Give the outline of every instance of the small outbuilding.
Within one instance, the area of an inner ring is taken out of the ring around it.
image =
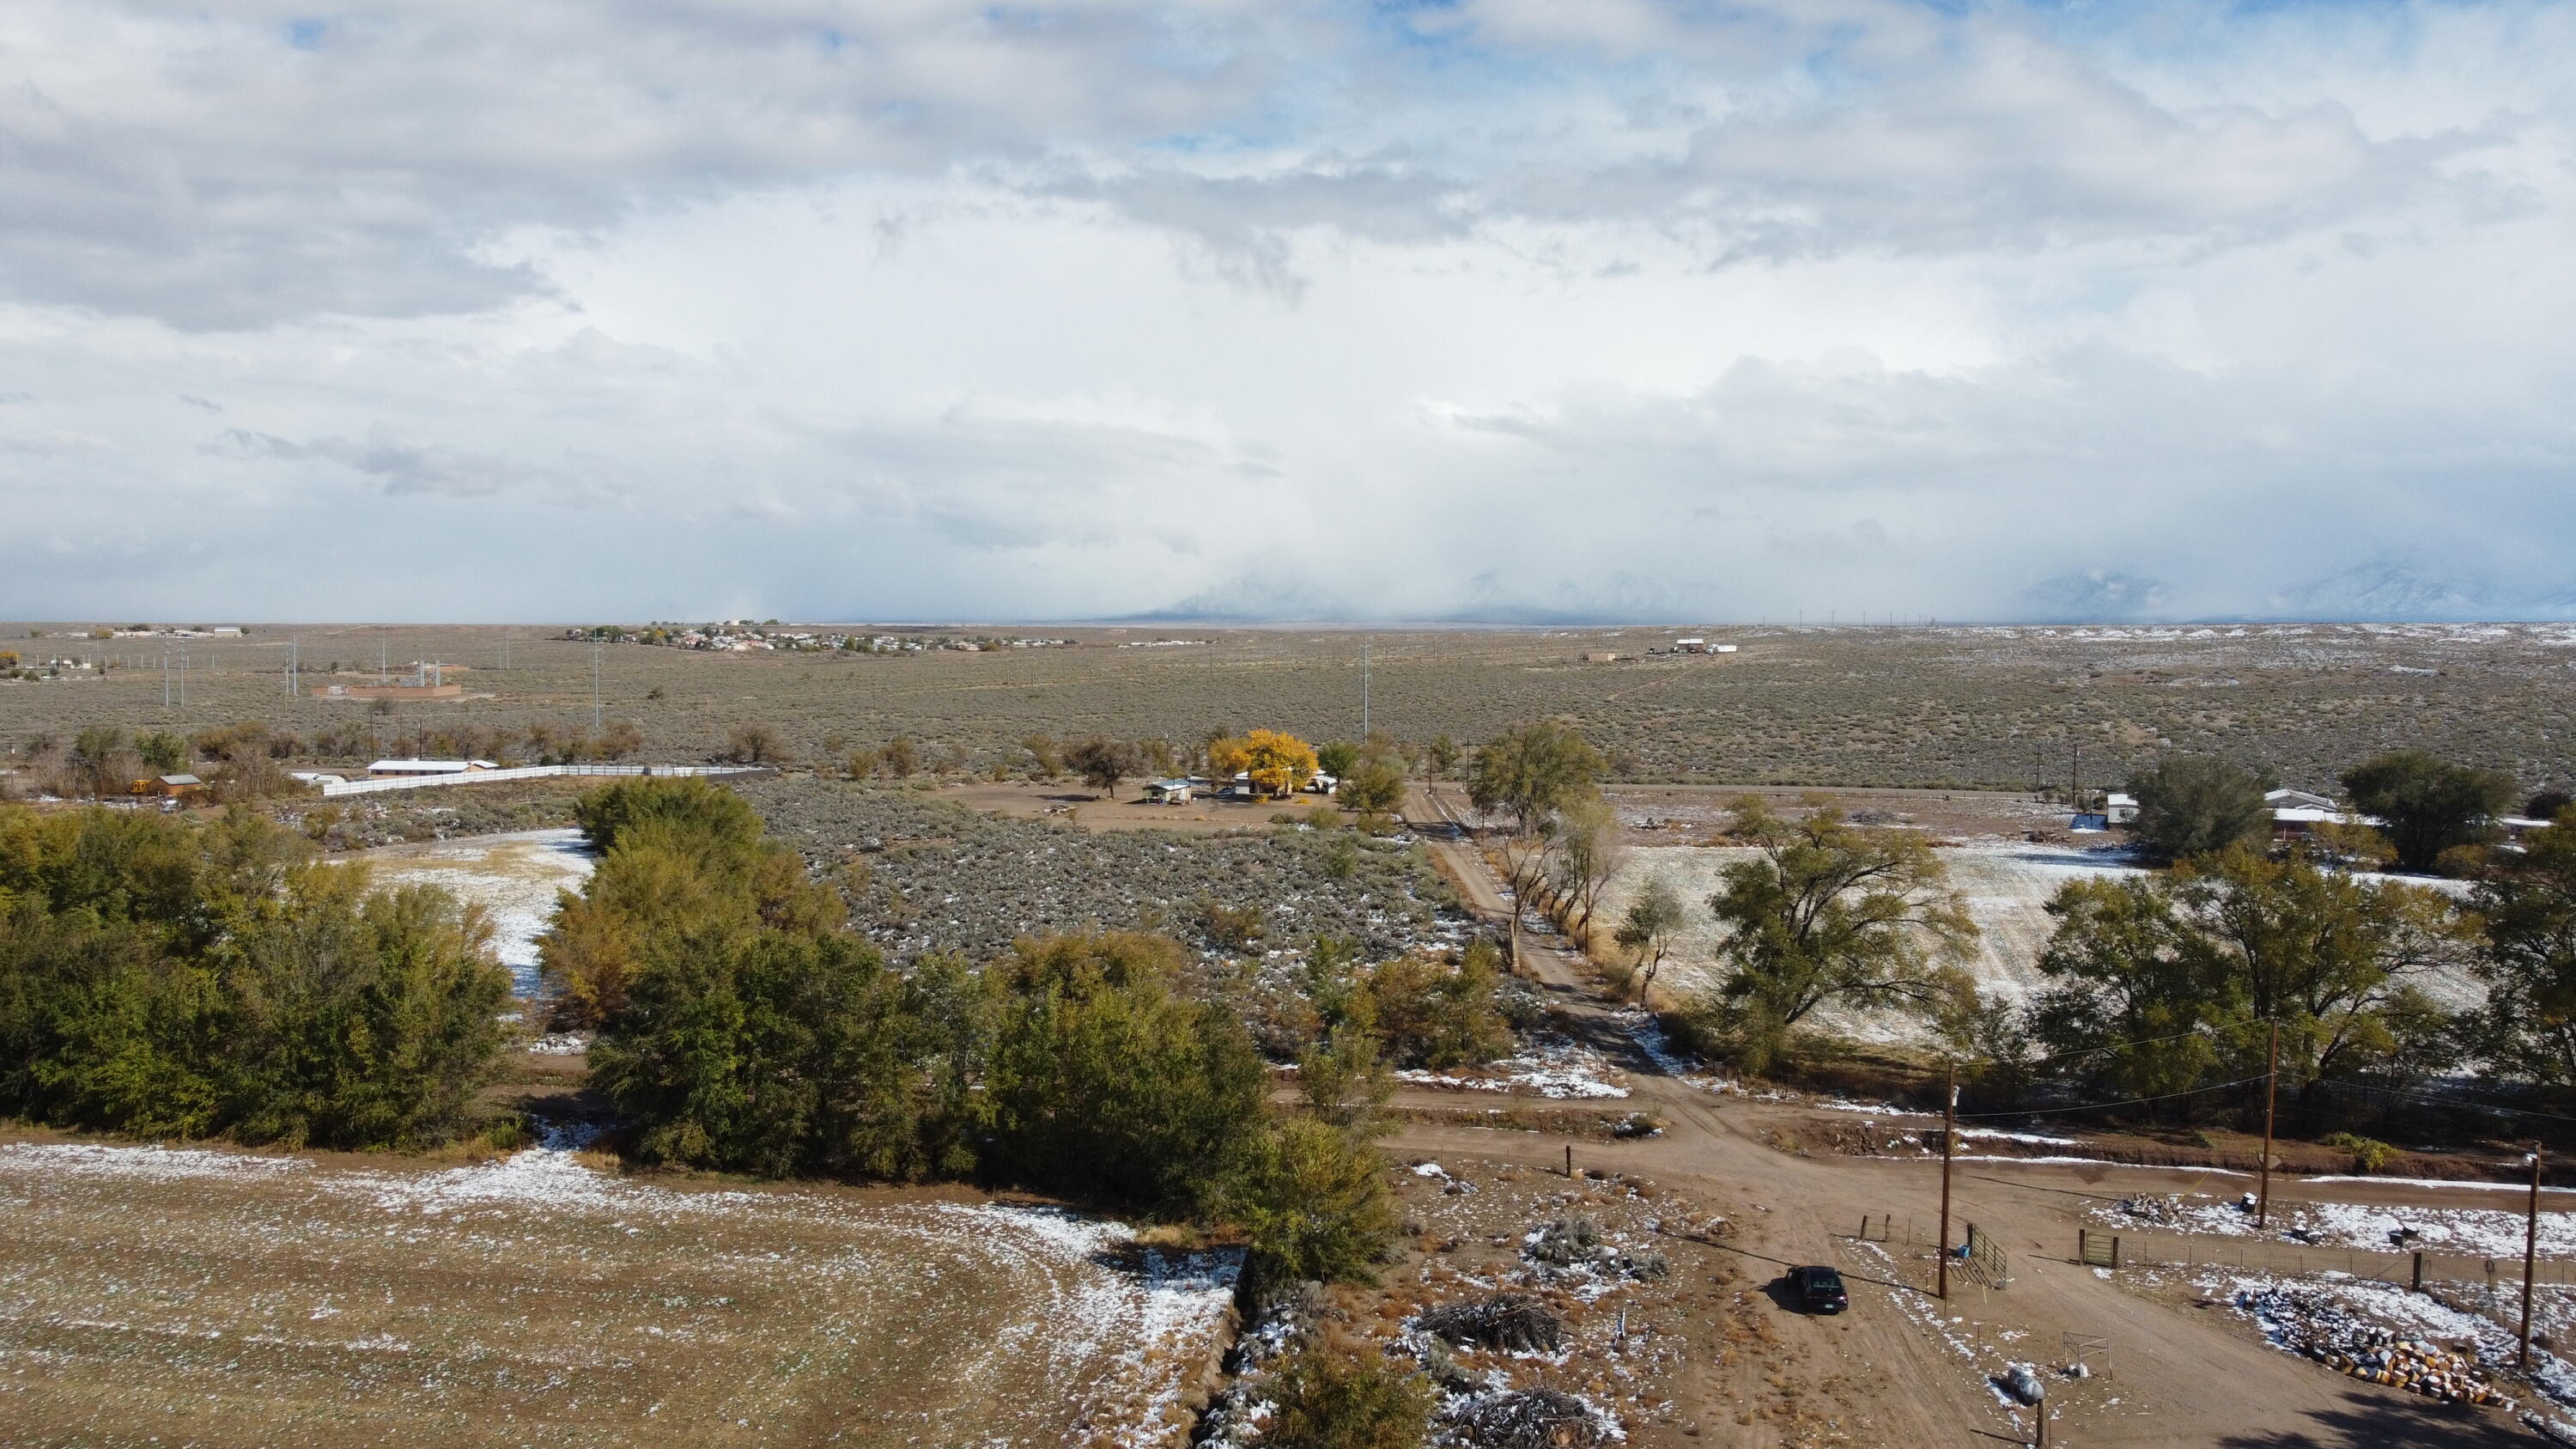
[[[201,779],[193,774],[181,773],[162,775],[134,781],[129,792],[139,796],[152,796],[183,799],[204,793],[207,787]]]
[[[410,778],[467,774],[499,768],[495,761],[483,760],[382,759],[368,765],[367,774],[372,778]]]
[[[1196,786],[1192,780],[1183,778],[1172,778],[1146,782],[1143,793],[1150,803],[1178,805],[1188,803],[1193,797]]]

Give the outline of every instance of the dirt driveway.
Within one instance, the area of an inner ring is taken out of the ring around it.
[[[2085,1381],[2051,1380],[2051,1445],[2222,1445],[2286,1449],[2534,1444],[2540,1437],[2496,1411],[2453,1408],[2340,1376],[2268,1345],[2225,1308],[2153,1299],[2073,1261],[2076,1230],[2088,1209],[2140,1192],[2175,1192],[2192,1180],[2170,1171],[2088,1164],[1979,1163],[1954,1169],[1954,1235],[1972,1221],[2002,1244],[2010,1259],[2010,1286],[1991,1290],[1955,1273],[1948,1303],[1930,1296],[1936,1264],[1930,1245],[1940,1197],[1937,1160],[1798,1156],[1763,1144],[1762,1127],[1804,1119],[1797,1109],[1714,1093],[1663,1073],[1611,1008],[1588,994],[1574,960],[1546,939],[1523,935],[1522,957],[1587,1043],[1630,1074],[1633,1106],[1651,1108],[1669,1124],[1659,1139],[1575,1143],[1578,1167],[1637,1174],[1725,1204],[1737,1227],[1728,1244],[1754,1267],[1836,1263],[1854,1286],[1852,1313],[1824,1321],[1777,1309],[1779,1334],[1806,1354],[1704,1384],[1713,1401],[1688,1408],[1706,1430],[1696,1443],[1763,1445],[1778,1442],[1767,1426],[1729,1414],[1727,1398],[1750,1396],[1754,1377],[1792,1373],[1877,1426],[1865,1441],[1927,1445],[2030,1442],[2033,1415],[2010,1411],[1986,1379],[2010,1361],[2064,1362],[2067,1333],[2109,1337],[2112,1375]],[[1562,1169],[1567,1137],[1413,1121],[1388,1142],[1396,1154],[1476,1153]],[[1502,898],[1468,847],[1436,843],[1473,905],[1496,911]],[[1922,1244],[1857,1241],[1864,1214],[1920,1224]],[[2298,1185],[2275,1183],[2275,1201],[2297,1200]]]

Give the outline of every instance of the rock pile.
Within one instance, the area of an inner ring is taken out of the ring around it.
[[[2238,1306],[2256,1316],[2283,1345],[2344,1374],[2448,1402],[2511,1409],[2513,1401],[2499,1392],[2475,1356],[2367,1323],[2324,1295],[2279,1289],[2239,1292]]]

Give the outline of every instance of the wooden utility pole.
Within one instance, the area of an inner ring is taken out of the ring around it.
[[[1946,1300],[1950,1251],[1948,1242],[1951,1198],[1951,1172],[1958,1094],[1954,1064],[1948,1072],[1942,1153],[1942,1181],[1938,1254],[1937,1296]]]
[[[2541,1144],[2536,1140],[2529,1156],[2531,1175],[2526,1228],[2526,1248],[2521,1303],[2519,1367],[2528,1372],[2531,1356],[2533,1287],[2536,1262],[2536,1231],[2542,1170]]]
[[[2266,1111],[2258,1196],[2257,1222],[2258,1230],[2266,1227],[2268,1210],[2268,1189],[2271,1157],[2273,1153],[2277,1073],[2278,1026],[2276,1021],[2271,1024],[2266,1077]]]

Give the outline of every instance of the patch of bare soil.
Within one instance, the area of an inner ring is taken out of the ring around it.
[[[964,1192],[746,1187],[622,1178],[550,1149],[447,1169],[399,1160],[178,1150],[21,1136],[0,1149],[0,1437],[16,1443],[255,1445],[812,1444],[1140,1445],[1176,1443],[1231,1308],[1233,1256],[1147,1252],[1121,1225]]]

